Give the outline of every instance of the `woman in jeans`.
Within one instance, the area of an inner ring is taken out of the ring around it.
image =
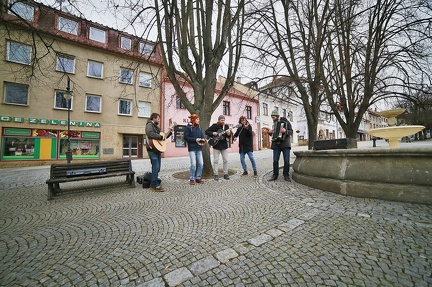
[[[190,160],[190,184],[193,185],[196,183],[203,183],[202,176],[203,165],[202,146],[207,142],[204,138],[203,133],[199,126],[199,116],[196,114],[192,114],[188,117],[190,118],[190,123],[186,127],[184,133],[184,138],[187,143]]]
[[[254,174],[254,177],[257,177],[257,169],[255,160],[253,154],[253,137],[252,128],[244,115],[239,118],[239,123],[243,126],[237,129],[236,133],[234,135],[234,139],[239,138],[239,149],[240,159],[243,170],[243,176],[248,175],[247,165],[246,164],[245,157],[247,154],[251,162]]]

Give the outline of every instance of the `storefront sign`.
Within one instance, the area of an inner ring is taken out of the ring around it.
[[[28,123],[33,124],[39,124],[60,125],[67,126],[67,120],[48,119],[28,118]],[[87,127],[96,127],[100,128],[101,127],[101,123],[97,122],[91,122],[77,121],[71,120],[70,122],[70,126]],[[22,123],[24,122],[24,118],[20,117],[2,116],[0,116],[0,121],[5,122],[13,122]]]
[[[5,128],[4,131],[4,135],[7,136],[31,136],[31,129],[21,129]]]
[[[82,132],[81,136],[83,137],[81,138],[99,139],[100,137],[100,133],[96,132]]]

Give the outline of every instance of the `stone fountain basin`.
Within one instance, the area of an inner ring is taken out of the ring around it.
[[[404,148],[392,149],[375,148],[369,149],[326,150],[318,151],[311,150],[294,152],[296,158],[293,164],[292,178],[298,183],[325,191],[357,197],[416,203],[432,205],[432,148]]]
[[[383,138],[385,139],[396,138],[398,139],[403,137],[406,136],[414,134],[424,129],[425,127],[421,125],[412,125],[408,126],[394,126],[382,128],[367,130],[367,133],[373,136]]]

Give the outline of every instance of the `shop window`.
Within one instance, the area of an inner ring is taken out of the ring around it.
[[[125,37],[122,36],[120,40],[120,47],[123,49],[127,50],[131,50],[132,42],[133,41],[129,38]]]
[[[120,80],[118,80],[122,83],[130,84],[132,83],[133,71],[134,70],[123,68],[121,68],[120,71]]]
[[[28,105],[28,95],[29,87],[26,85],[19,84],[13,83],[9,83],[5,82],[5,103],[7,104]]]
[[[10,2],[9,0],[10,10],[8,10],[8,14],[16,15],[26,20],[33,21],[34,19],[34,7],[23,3],[18,1],[11,0]]]
[[[65,92],[63,91],[56,91],[55,93],[54,104],[54,108],[59,109],[65,109],[67,110],[68,108],[72,109],[72,105],[73,97],[71,99],[67,100],[64,96]]]
[[[35,142],[34,138],[7,137],[6,138],[5,136],[4,141],[3,157],[17,157],[17,159],[30,157],[31,158],[35,157],[34,156],[34,150]]]
[[[151,83],[152,75],[148,73],[142,72],[140,72],[140,74],[139,85],[143,87],[151,87]]]
[[[105,43],[106,41],[106,32],[103,30],[98,29],[94,27],[90,27],[89,32],[89,39],[102,43]]]
[[[150,56],[152,54],[154,47],[154,45],[148,43],[140,42],[139,49],[140,49],[140,53],[145,55]]]
[[[148,117],[149,119],[150,115],[151,108],[151,104],[150,102],[140,101],[138,103],[138,116],[141,117]]]
[[[103,76],[103,63],[89,60],[88,63],[88,65],[87,76],[95,78],[100,78],[100,80]]]
[[[57,56],[57,65],[56,70],[61,72],[70,73],[74,73],[75,63],[75,57],[66,55],[60,54],[58,55]]]
[[[31,61],[32,52],[32,48],[31,46],[16,42],[11,41],[7,41],[7,60],[13,62],[23,64],[30,65]]]
[[[59,16],[58,19],[58,30],[71,34],[76,35],[78,34],[78,22]]]
[[[101,111],[101,100],[102,100],[101,96],[87,94],[86,97],[86,102],[85,111],[90,112],[100,113]]]
[[[132,101],[131,100],[127,100],[121,99],[119,101],[119,106],[118,104],[119,109],[118,111],[119,115],[132,115],[131,110],[132,105]]]

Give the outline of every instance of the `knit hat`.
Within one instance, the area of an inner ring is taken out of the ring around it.
[[[218,120],[220,120],[225,119],[225,116],[224,115],[220,115],[218,118]]]
[[[197,117],[198,118],[200,117],[196,114],[191,114],[189,117],[192,123],[196,121]]]
[[[271,116],[278,116],[279,118],[279,112],[277,110],[273,110],[271,114]]]

